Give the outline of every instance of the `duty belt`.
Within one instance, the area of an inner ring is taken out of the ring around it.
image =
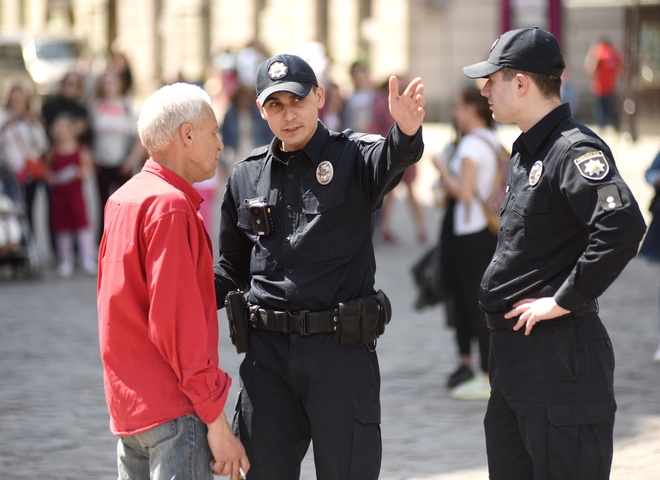
[[[487,325],[489,329],[513,329],[517,322],[518,322],[519,316],[508,319],[504,317],[505,313],[494,313],[486,312],[485,315]],[[596,301],[594,300],[585,305],[578,313],[571,313],[551,320],[555,320],[571,316],[577,316],[588,313],[598,311],[598,306]]]
[[[331,333],[335,331],[339,320],[339,310],[336,309],[318,312],[304,311],[296,312],[267,310],[254,305],[249,307],[249,316],[248,321],[249,327],[288,334],[295,333],[302,335],[308,335],[318,333]]]

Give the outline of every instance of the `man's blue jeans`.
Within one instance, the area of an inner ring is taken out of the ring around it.
[[[213,480],[213,474],[210,467],[211,454],[207,438],[207,426],[197,416],[189,415],[168,422],[141,433],[120,438],[117,447],[119,480],[141,480],[145,479],[158,480],[172,479],[191,480]]]

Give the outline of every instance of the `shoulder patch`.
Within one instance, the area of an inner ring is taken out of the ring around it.
[[[601,180],[605,178],[609,172],[609,165],[602,151],[595,151],[581,156],[573,161],[581,174],[581,175],[590,180]]]

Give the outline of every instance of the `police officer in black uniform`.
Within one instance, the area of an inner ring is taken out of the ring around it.
[[[619,174],[608,146],[593,132],[573,119],[568,104],[561,104],[559,93],[564,62],[556,38],[537,27],[506,32],[492,47],[488,60],[463,69],[469,78],[488,78],[481,93],[489,99],[494,119],[502,123],[517,123],[523,132],[513,144],[508,191],[502,210],[497,249],[480,285],[479,300],[491,332],[490,374],[491,390],[485,421],[490,480],[608,480],[613,452],[613,422],[616,407],[613,390],[614,361],[611,342],[598,314],[596,301],[636,253],[646,225],[632,193]]]
[[[228,292],[236,289],[247,292],[248,343],[234,337],[235,344],[247,352],[240,369],[241,386],[234,426],[251,462],[249,480],[291,480],[299,477],[301,462],[312,439],[317,478],[326,480],[375,479],[379,476],[381,456],[380,411],[380,377],[374,342],[389,319],[389,303],[383,293],[374,289],[375,258],[372,240],[374,212],[380,207],[384,196],[398,184],[406,168],[419,160],[423,150],[421,124],[424,116],[421,78],[414,79],[399,97],[397,77],[390,78],[389,104],[395,123],[386,138],[346,130],[341,133],[330,131],[318,120],[318,110],[324,105],[324,92],[309,64],[295,55],[277,55],[263,63],[257,75],[257,106],[276,137],[269,145],[257,149],[232,169],[221,208],[219,260],[215,269],[216,292],[220,308]],[[241,338],[237,310],[230,306],[232,333]]]

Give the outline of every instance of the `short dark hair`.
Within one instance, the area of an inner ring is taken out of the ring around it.
[[[506,67],[501,69],[503,81],[511,81],[519,72],[531,78],[538,88],[542,96],[545,98],[561,97],[560,93],[561,83],[561,77],[557,76],[552,76],[531,72],[524,71]]]

